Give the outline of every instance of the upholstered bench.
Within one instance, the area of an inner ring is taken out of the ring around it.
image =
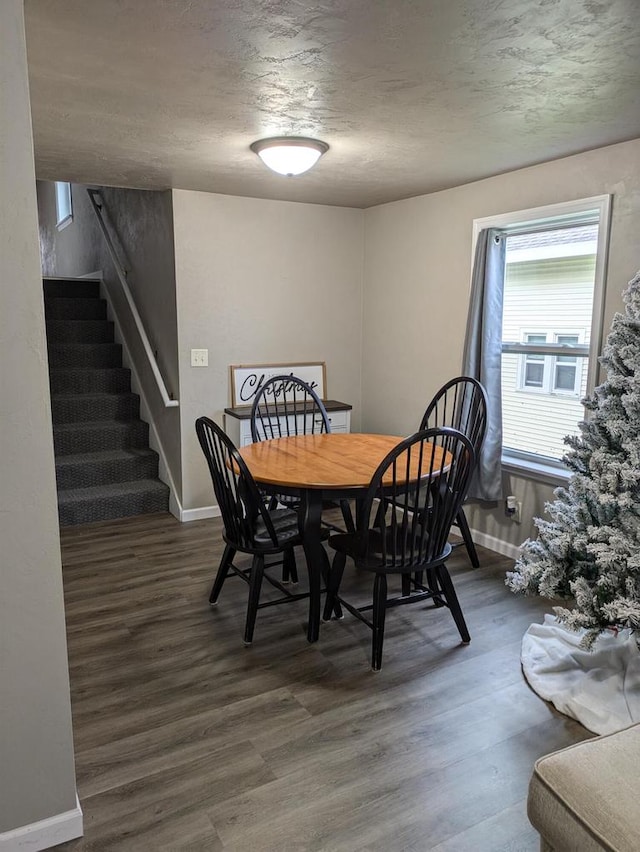
[[[529,788],[528,813],[531,822],[541,835],[540,852],[640,852],[640,723],[618,732],[588,740],[543,757],[536,762]]]

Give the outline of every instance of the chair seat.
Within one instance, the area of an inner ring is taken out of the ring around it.
[[[300,498],[296,496],[280,494],[268,495],[270,496],[274,496],[281,505],[294,509],[298,509],[301,504]],[[322,499],[322,510],[336,509],[340,508],[340,500]]]
[[[420,567],[425,561],[424,552],[421,558],[416,558],[416,566],[404,564],[396,569],[387,563],[385,566],[382,551],[382,537],[376,528],[365,530],[364,537],[362,532],[348,533],[330,536],[328,544],[335,550],[352,558],[358,567],[372,572],[397,573],[410,573],[414,567]],[[451,551],[451,545],[447,544],[442,552],[436,557],[428,559],[431,564],[435,564],[446,559]],[[387,549],[391,549],[392,534],[391,530],[387,529],[386,541]],[[361,555],[366,552],[366,556]]]
[[[280,545],[289,544],[293,544],[295,539],[300,539],[299,520],[298,515],[290,509],[285,508],[268,511]],[[267,530],[263,519],[259,518],[256,524],[254,535],[255,542],[268,548],[273,547],[273,542]]]
[[[275,494],[270,497],[275,498],[281,505],[288,507],[288,511],[300,512],[301,506],[302,505],[300,499],[289,495],[281,495]],[[323,519],[321,522],[322,525],[320,533],[320,537],[323,541],[327,540],[333,531],[343,529]],[[326,511],[334,509],[342,509],[345,523],[348,523],[346,511],[342,506],[340,501],[322,500],[322,510]]]

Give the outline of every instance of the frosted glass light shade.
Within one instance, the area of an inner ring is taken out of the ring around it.
[[[272,171],[285,176],[295,176],[308,171],[329,148],[327,144],[318,140],[301,137],[274,137],[253,142],[250,147]]]

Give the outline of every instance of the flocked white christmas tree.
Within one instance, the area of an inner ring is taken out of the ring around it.
[[[625,314],[616,314],[600,362],[607,370],[607,378],[584,403],[592,415],[580,425],[581,435],[564,439],[570,449],[564,459],[572,474],[566,488],[559,488],[554,492],[555,500],[544,507],[550,520],[535,518],[539,537],[525,541],[514,571],[507,574],[507,584],[514,592],[572,599],[574,605],[553,608],[559,620],[572,630],[586,629],[583,642],[589,648],[604,629],[632,628],[640,645],[640,271],[632,280],[624,294]]]

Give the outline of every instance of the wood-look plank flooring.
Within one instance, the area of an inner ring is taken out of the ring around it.
[[[532,621],[541,621],[549,602],[513,596],[503,584],[510,561],[480,548],[482,568],[474,571],[460,548],[449,563],[473,641],[464,647],[448,611],[417,604],[388,612],[382,672],[369,670],[371,632],[350,616],[321,626],[320,642],[310,646],[305,639],[307,601],[259,610],[254,645],[245,649],[242,640],[247,587],[235,577],[228,580],[216,609],[208,606],[210,585],[222,551],[219,519],[182,524],[165,514],[63,529],[61,535],[78,791],[84,813],[85,837],[55,848],[72,852],[123,850],[173,852],[427,852],[535,852],[539,842],[526,817],[526,791],[536,757],[590,736],[579,724],[558,713],[529,689],[519,666],[521,636]],[[346,568],[344,592],[368,598],[371,577]],[[303,577],[303,553],[297,559]]]

